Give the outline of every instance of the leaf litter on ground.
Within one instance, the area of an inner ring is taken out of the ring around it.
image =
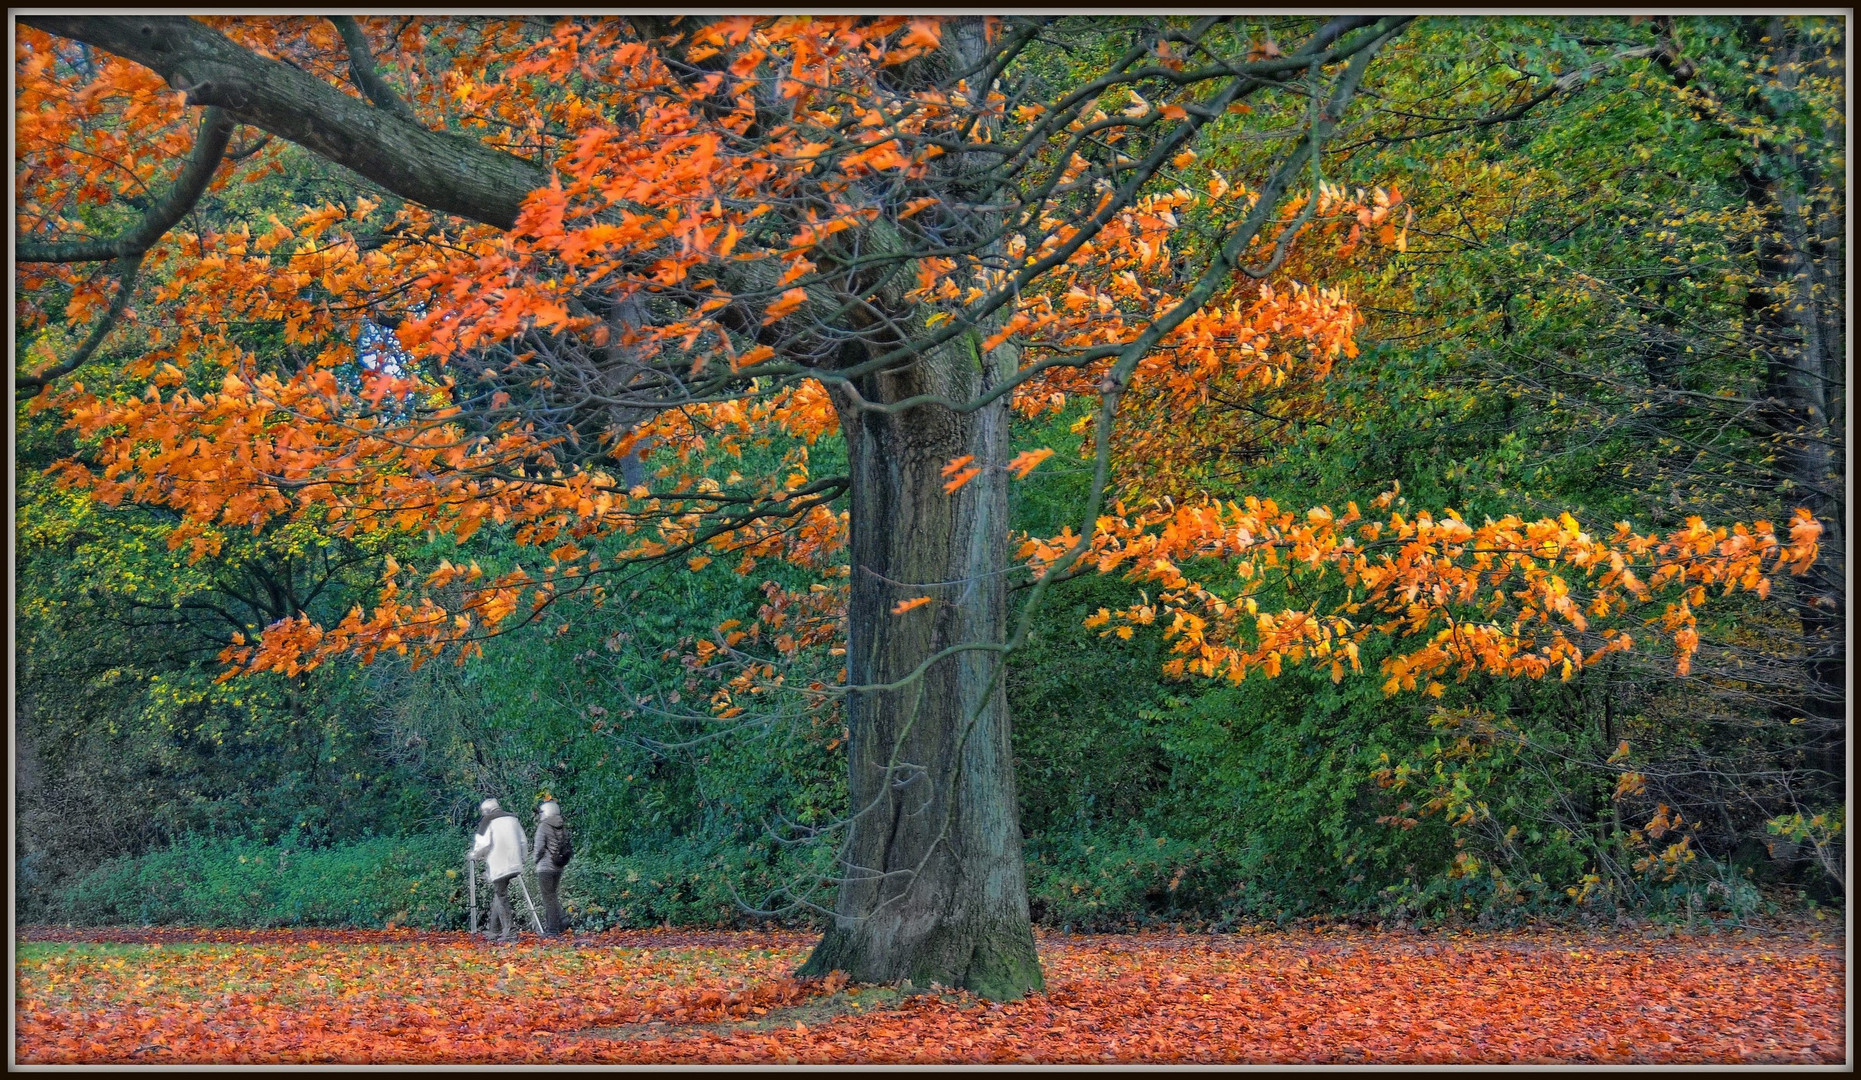
[[[794,978],[815,938],[790,931],[620,931],[495,947],[460,933],[397,930],[73,928],[22,928],[16,971],[16,1061],[35,1064],[192,1063],[944,1063],[1841,1063],[1845,1050],[1843,943],[1797,932],[1682,936],[1542,930],[1499,932],[1248,931],[1225,934],[1042,935],[1040,946],[1048,989],[1015,1002],[989,1002],[950,988],[847,985],[844,976]]]

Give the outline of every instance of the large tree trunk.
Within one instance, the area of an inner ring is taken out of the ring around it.
[[[818,975],[837,968],[862,981],[940,983],[996,999],[1016,998],[1043,985],[1030,923],[999,645],[1005,639],[1007,546],[1009,414],[1006,398],[967,414],[930,404],[894,414],[860,410],[840,396],[851,483],[851,589],[847,670],[849,686],[900,683],[896,688],[849,691],[846,700],[851,808],[834,920],[802,971]],[[979,356],[972,337],[950,351],[862,382],[861,393],[870,401],[896,401],[916,393],[935,392],[955,401],[969,400],[1012,372],[1012,360]],[[944,465],[968,454],[983,471],[953,494],[945,494]],[[894,605],[922,596],[933,601],[894,616]],[[962,644],[988,646],[943,655],[912,677],[926,660]]]
[[[835,393],[848,450],[851,573],[847,652],[850,820],[842,844],[835,918],[802,970],[813,975],[839,969],[864,982],[942,983],[994,999],[1012,999],[1043,986],[1029,915],[1004,679],[1007,606],[1009,396],[966,412],[931,403],[892,413],[861,407],[853,394]],[[1013,376],[1018,364],[1013,348],[981,351],[979,330],[855,384],[860,399],[886,404],[927,393],[955,403],[974,401]],[[979,66],[988,48],[980,19],[954,19],[945,24],[941,61],[963,71]],[[953,202],[982,201],[985,164],[954,153],[940,160],[936,174]],[[945,466],[965,456],[981,472],[951,493]],[[990,236],[998,221],[978,214],[975,235]],[[932,602],[893,615],[897,604],[922,597]]]

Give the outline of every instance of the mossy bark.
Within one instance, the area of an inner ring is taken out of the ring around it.
[[[1009,409],[1005,398],[969,413],[931,404],[892,414],[861,409],[841,395],[842,426],[848,440],[851,487],[851,582],[847,674],[850,686],[899,685],[849,692],[846,703],[852,818],[845,844],[834,920],[803,972],[843,970],[859,981],[937,983],[1007,1000],[1043,986],[1029,917],[1000,645],[1005,639],[1007,606]],[[867,401],[898,401],[921,392],[970,401],[1013,370],[1012,360],[979,353],[973,340],[962,340],[899,369],[860,381]],[[982,472],[948,494],[945,465],[967,455]],[[932,601],[896,615],[897,604],[924,596]]]

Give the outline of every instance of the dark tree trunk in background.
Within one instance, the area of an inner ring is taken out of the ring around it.
[[[1766,217],[1755,255],[1759,276],[1746,302],[1765,365],[1765,395],[1770,406],[1763,418],[1764,433],[1773,438],[1788,505],[1807,507],[1823,525],[1820,556],[1795,589],[1807,686],[1799,709],[1817,728],[1808,764],[1846,790],[1845,521],[1845,411],[1842,398],[1846,380],[1844,224],[1844,185],[1827,180],[1815,163],[1788,146],[1768,146],[1768,159],[1747,164],[1741,176],[1747,197]],[[1796,40],[1781,19],[1750,20],[1747,27],[1754,49],[1768,46],[1782,89],[1792,90],[1805,69],[1827,59],[1828,46]]]

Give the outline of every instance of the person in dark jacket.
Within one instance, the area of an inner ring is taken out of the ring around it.
[[[552,800],[539,805],[539,819],[532,848],[537,876],[545,902],[544,933],[556,936],[567,931],[568,924],[558,898],[558,887],[563,869],[573,855],[569,832],[561,814],[559,804]]]

